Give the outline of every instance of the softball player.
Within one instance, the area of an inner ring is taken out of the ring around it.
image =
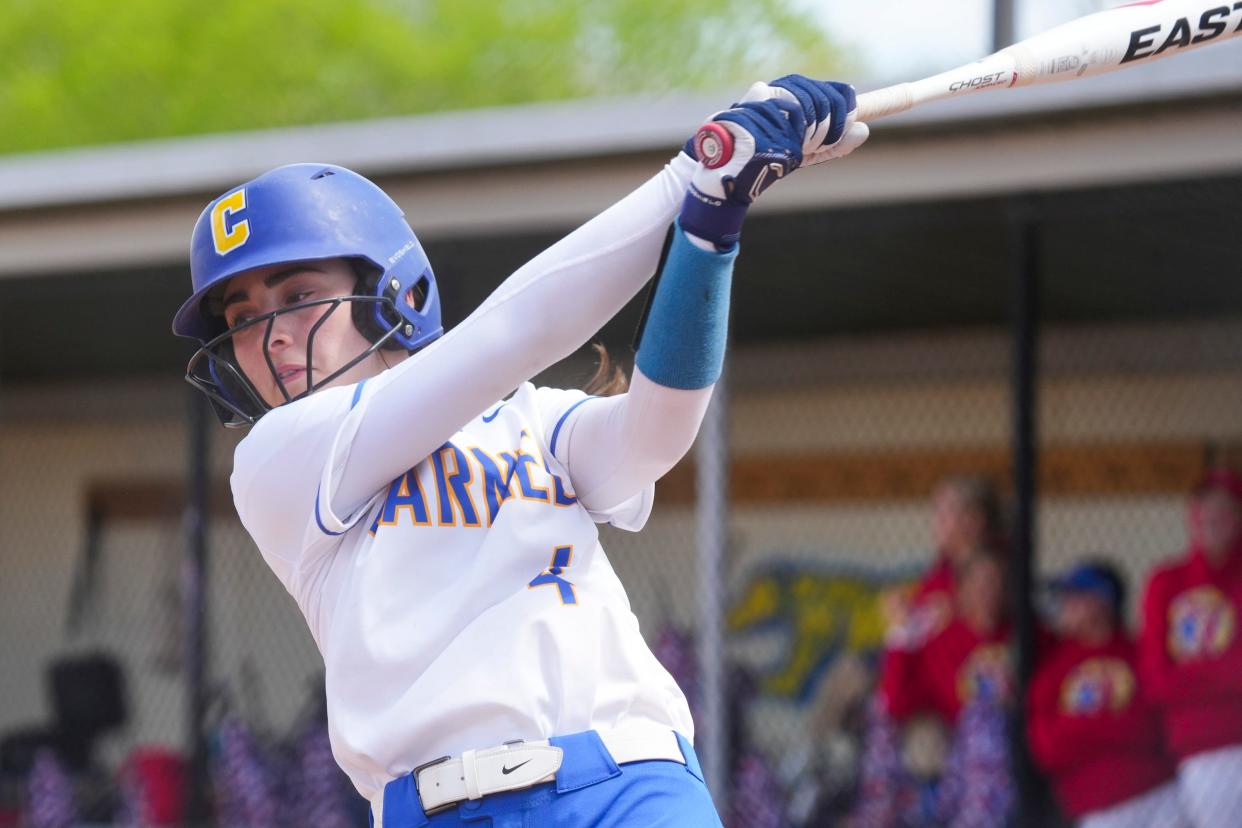
[[[999,552],[985,547],[961,562],[954,575],[952,615],[949,622],[916,649],[889,651],[876,697],[867,713],[858,798],[852,821],[857,828],[893,828],[910,825],[1004,826],[1015,801],[1005,733],[1006,710],[1012,695],[1013,680],[1007,652],[1012,630],[1004,612],[1003,559]],[[952,735],[940,769],[915,761],[907,749],[921,740],[917,734],[939,734]]]
[[[638,531],[652,507],[653,483],[689,449],[722,366],[731,271],[745,210],[767,186],[797,167],[845,155],[868,137],[865,125],[852,123],[853,89],[791,76],[752,88],[743,101],[711,118],[717,138],[726,130],[734,143],[732,159],[714,170],[696,162],[692,143],[650,181],[513,273],[468,319],[442,336],[436,280],[420,244],[397,206],[368,180],[338,166],[302,164],[281,167],[225,193],[205,208],[191,240],[193,294],[175,316],[173,330],[204,343],[191,362],[187,379],[208,394],[225,423],[255,426],[237,448],[231,481],[238,513],[271,568],[296,600],[324,657],[333,755],[372,804],[373,824],[397,828],[486,820],[499,824],[624,825],[719,825],[691,745],[693,726],[684,696],[645,645],[622,587],[598,542],[596,522]],[[531,385],[530,377],[579,348],[653,276],[671,220],[678,222],[641,336],[630,390],[608,399]]]
[[[1078,828],[1191,828],[1180,805],[1173,762],[1164,749],[1160,710],[1150,702],[1137,678],[1137,648],[1124,626],[1125,583],[1114,567],[1103,563],[1083,563],[1051,584],[1056,606],[1056,634],[1044,638],[1027,698],[1027,735],[1032,756],[1048,778],[1064,811],[1075,820]]]
[[[946,478],[937,484],[932,496],[933,516],[932,520],[936,554],[933,564],[917,583],[888,591],[882,596],[881,607],[885,622],[885,652],[882,657],[882,674],[892,659],[891,653],[915,651],[922,647],[945,627],[953,617],[952,605],[958,570],[983,548],[1004,546],[1000,504],[994,487],[987,479],[966,475],[955,475]]]
[[[1161,709],[1167,743],[1178,762],[1178,783],[1185,810],[1196,828],[1234,828],[1242,823],[1242,671],[1242,638],[1238,631],[1238,617],[1242,610],[1242,476],[1222,467],[1208,471],[1192,493],[1187,514],[1189,546],[1182,556],[1159,567],[1148,578],[1143,600],[1143,625],[1140,637],[1140,678],[1147,694]]]

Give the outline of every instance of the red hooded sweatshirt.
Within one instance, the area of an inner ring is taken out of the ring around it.
[[[918,584],[915,591],[915,603],[919,602],[934,593],[943,593],[952,594],[955,586],[955,577],[953,565],[946,554],[941,552],[937,557],[932,566],[924,575]]]
[[[1090,647],[1072,639],[1046,638],[1028,694],[1028,740],[1033,757],[1050,779],[1063,807],[1075,818],[1113,806],[1153,789],[1174,776],[1174,763],[1164,749],[1159,709],[1149,702],[1137,680],[1138,650],[1123,632],[1119,632],[1110,642]]]
[[[887,652],[880,687],[881,696],[890,715],[900,721],[918,712],[938,713],[947,725],[954,724],[963,706],[970,701],[984,696],[998,700],[1009,698],[1013,687],[1008,641],[1010,632],[1008,625],[1003,625],[990,635],[981,635],[959,618],[954,618],[937,634],[917,650],[891,650]]]
[[[948,558],[942,552],[924,575],[909,591],[909,610],[903,624],[887,631],[885,644],[887,650],[917,650],[947,625],[953,615],[953,594],[955,583],[954,569]]]
[[[1155,570],[1148,581],[1143,600],[1143,628],[1140,643],[1140,676],[1146,695],[1162,708],[1167,742],[1178,760],[1225,746],[1242,745],[1242,637],[1239,626],[1242,603],[1242,543],[1240,539],[1221,566],[1212,566],[1201,549],[1193,547],[1180,559]]]

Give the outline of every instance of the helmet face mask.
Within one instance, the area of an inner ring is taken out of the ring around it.
[[[249,377],[238,362],[234,340],[236,336],[261,327],[263,332],[262,355],[271,377],[283,399],[277,405],[295,401],[332,384],[368,357],[393,343],[402,322],[395,322],[371,341],[369,346],[320,379],[315,378],[312,358],[316,336],[324,324],[347,302],[351,308],[351,315],[357,316],[357,307],[368,309],[378,305],[393,304],[387,297],[351,295],[303,302],[251,318],[209,340],[191,358],[187,367],[186,381],[207,395],[223,424],[228,427],[242,427],[252,425],[274,406],[265,399],[253,378]],[[270,342],[277,317],[318,307],[325,308],[308,333],[304,352],[307,387],[297,394],[290,394],[271,356]]]
[[[225,425],[250,425],[271,407],[236,360],[235,335],[265,323],[263,355],[284,401],[293,401],[335,380],[379,349],[412,353],[443,335],[438,290],[428,259],[398,205],[372,182],[344,168],[320,164],[294,164],[274,169],[210,202],[198,219],[191,243],[191,274],[194,291],[174,317],[173,332],[198,340],[202,346],[187,366],[187,381],[209,395]],[[341,258],[349,264],[357,275],[351,295],[283,308],[228,329],[217,299],[231,279],[264,267]],[[307,391],[291,395],[278,375],[267,347],[275,317],[316,303],[328,305],[307,343]],[[371,345],[326,378],[312,377],[309,359],[314,332],[347,301],[354,328]]]

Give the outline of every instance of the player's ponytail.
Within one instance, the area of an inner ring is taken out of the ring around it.
[[[600,343],[593,343],[592,347],[596,352],[599,358],[599,363],[595,372],[583,387],[584,392],[593,396],[611,396],[624,393],[628,390],[629,379],[623,367],[612,360],[606,347]]]

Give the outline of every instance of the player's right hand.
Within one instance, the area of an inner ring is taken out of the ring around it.
[[[743,97],[741,102],[771,100],[781,101],[801,107],[807,124],[803,142],[803,166],[810,166],[847,155],[868,139],[869,129],[866,124],[855,122],[857,97],[853,86],[847,83],[831,81],[817,81],[802,75],[790,74],[767,83],[758,82],[752,85]]]

